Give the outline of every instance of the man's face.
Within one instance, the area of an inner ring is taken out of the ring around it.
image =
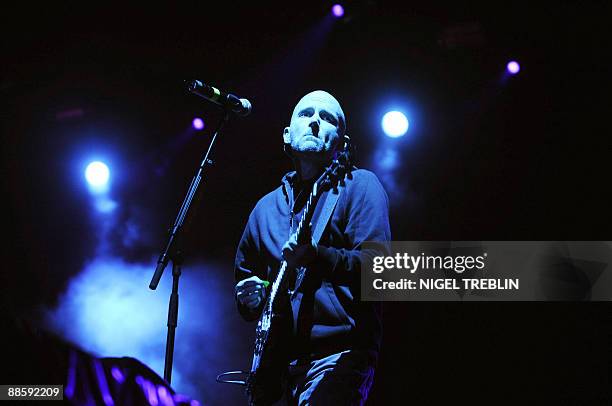
[[[320,90],[309,93],[298,102],[293,112],[289,127],[285,128],[284,135],[284,141],[289,144],[294,152],[305,155],[316,155],[325,156],[334,151],[342,134],[342,123],[344,123],[344,114],[336,99],[328,93]]]

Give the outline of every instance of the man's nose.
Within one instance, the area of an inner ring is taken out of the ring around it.
[[[314,135],[317,135],[319,130],[319,126],[320,126],[318,118],[313,118],[309,124],[310,127]]]

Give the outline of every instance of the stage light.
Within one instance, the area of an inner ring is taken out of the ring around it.
[[[200,118],[197,117],[193,119],[192,124],[193,128],[198,131],[204,129],[205,123],[204,125],[204,121]]]
[[[108,183],[108,181],[110,176],[109,167],[102,162],[98,161],[94,161],[89,164],[86,169],[85,173],[85,177],[90,186],[97,189],[101,189],[105,187]]]
[[[383,130],[387,136],[394,138],[402,136],[406,133],[409,127],[409,122],[405,115],[398,111],[390,111],[383,116],[382,121],[382,126]]]
[[[339,4],[335,4],[332,8],[332,13],[335,17],[340,18],[344,15],[344,10],[343,6]]]
[[[520,70],[520,65],[515,61],[510,61],[507,65],[507,72],[513,75],[517,74]]]

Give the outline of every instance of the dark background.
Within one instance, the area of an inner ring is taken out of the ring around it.
[[[375,150],[385,144],[398,153],[398,163],[386,187],[391,197],[392,238],[399,240],[610,240],[609,132],[606,128],[608,69],[603,60],[609,34],[603,2],[534,4],[518,2],[483,5],[430,5],[429,1],[401,5],[383,1],[346,3],[348,16],[342,21],[326,21],[331,2],[257,5],[194,6],[180,10],[105,5],[86,9],[57,4],[47,10],[33,5],[3,12],[1,81],[2,155],[6,243],[2,288],[12,311],[35,318],[39,306],[52,306],[96,245],[90,223],[76,156],[93,148],[113,154],[114,197],[125,203],[121,216],[141,215],[148,220],[139,242],[121,253],[129,259],[144,260],[162,247],[165,227],[171,222],[220,113],[214,106],[185,92],[181,80],[197,78],[250,99],[254,111],[248,118],[232,120],[214,150],[215,165],[208,170],[203,197],[186,243],[187,253],[216,259],[231,268],[235,247],[250,209],[261,195],[275,187],[291,164],[282,152],[281,133],[298,98],[314,89],[328,89],[343,105],[350,133],[358,147],[358,165],[377,171]],[[385,335],[382,357],[370,404],[436,404],[455,400],[477,404],[605,404],[610,400],[608,375],[610,310],[608,303],[388,303],[385,308]],[[378,125],[386,104],[410,105],[412,127],[402,140],[385,140]],[[206,118],[207,130],[186,140],[184,136],[194,114]],[[517,77],[504,77],[505,63],[515,57],[523,68]],[[62,112],[80,110],[76,117],[62,119]],[[146,206],[145,212],[128,212],[133,206]]]

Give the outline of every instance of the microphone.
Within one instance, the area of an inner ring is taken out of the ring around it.
[[[198,80],[194,80],[190,81],[187,81],[187,90],[192,93],[197,95],[225,108],[235,113],[240,116],[247,116],[251,111],[252,105],[247,99],[241,98],[229,93],[225,93],[214,87],[205,84]]]

